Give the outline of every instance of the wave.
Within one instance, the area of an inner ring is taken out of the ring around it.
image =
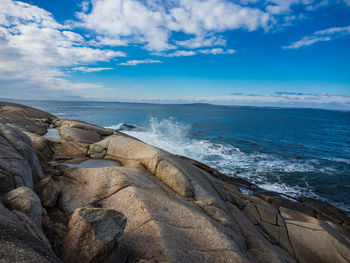
[[[258,153],[244,153],[237,147],[227,144],[219,143],[215,143],[208,140],[198,139],[189,137],[190,126],[179,122],[173,118],[159,120],[156,118],[151,118],[148,127],[141,127],[134,125],[129,125],[139,128],[131,130],[124,130],[123,132],[129,135],[137,138],[149,144],[177,155],[182,155],[205,163],[213,166],[218,169],[229,173],[232,172],[232,168],[253,168],[256,173],[268,172],[304,172],[317,171],[313,165],[297,160],[293,162],[278,157],[272,154]],[[126,124],[122,123],[121,124],[110,126],[107,128],[119,129]]]
[[[295,197],[303,196],[302,195],[322,200],[326,200],[314,193],[314,189],[308,183],[310,174],[329,173],[335,172],[332,168],[328,167],[322,168],[314,166],[317,164],[314,160],[287,159],[275,154],[258,152],[245,152],[238,148],[230,144],[218,143],[203,139],[194,138],[190,136],[190,130],[191,126],[177,121],[175,118],[171,118],[159,120],[156,118],[151,118],[147,127],[142,127],[134,125],[137,129],[123,130],[122,132],[154,146],[172,153],[188,157],[204,163],[212,167],[229,176],[241,177],[255,184],[264,189],[281,193]],[[341,203],[337,203],[327,200],[346,211],[350,208]],[[107,128],[119,129],[126,124],[122,123]]]
[[[120,124],[110,126],[106,128],[108,128],[113,129],[119,131],[129,131],[137,129],[139,130],[143,128],[135,125],[123,123],[118,123]]]

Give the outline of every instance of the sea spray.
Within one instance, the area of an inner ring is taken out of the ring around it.
[[[188,157],[204,163],[220,171],[229,176],[240,177],[250,181],[264,189],[283,193],[294,197],[298,197],[303,195],[326,201],[327,199],[320,197],[309,184],[310,177],[315,176],[321,171],[313,165],[315,161],[300,160],[296,159],[293,160],[284,158],[275,154],[258,152],[245,152],[234,146],[226,143],[215,143],[211,141],[198,139],[191,135],[191,126],[180,122],[174,117],[159,120],[158,118],[151,117],[147,126],[123,132],[154,146],[172,153]],[[339,202],[330,202],[346,210],[348,210],[346,206]],[[330,173],[335,171],[331,168],[321,169],[323,173]],[[120,128],[123,124],[111,126],[108,128]]]
[[[289,194],[294,196],[305,195],[328,201],[345,210],[350,211],[350,112],[312,109],[253,108],[241,107],[231,107],[212,105],[170,105],[126,103],[29,101],[27,105],[43,109],[61,118],[73,118],[104,126],[109,126],[121,123],[118,127],[113,127],[167,151],[187,156],[207,164],[228,175],[241,177],[266,189]],[[137,127],[127,127],[126,123]]]

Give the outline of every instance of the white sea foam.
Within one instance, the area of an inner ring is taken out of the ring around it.
[[[258,153],[244,153],[238,148],[231,145],[210,142],[209,140],[201,140],[188,137],[189,126],[183,124],[178,122],[172,118],[161,120],[151,117],[149,127],[143,129],[139,129],[122,132],[139,139],[154,146],[175,154],[186,156],[208,164],[218,169],[227,173],[231,173],[232,169],[236,170],[239,168],[243,171],[253,169],[256,173],[273,172],[305,172],[316,171],[315,167],[311,164],[296,160],[292,161],[282,159],[272,154]],[[125,124],[118,124],[107,128],[119,129]]]
[[[118,123],[120,124],[112,125],[105,128],[115,129],[113,130],[119,130],[122,126],[123,128],[124,123]]]
[[[328,160],[334,162],[349,164],[350,164],[350,159],[338,158],[328,158],[324,157],[323,159]]]
[[[214,143],[207,140],[201,140],[188,137],[188,133],[190,126],[183,124],[172,118],[160,120],[154,118],[150,118],[149,127],[122,132],[139,139],[147,143],[159,148],[175,154],[185,156],[197,160],[217,169],[227,175],[232,176],[237,176],[246,179],[264,189],[286,194],[295,197],[303,195],[315,198],[322,199],[316,195],[306,181],[302,182],[302,186],[290,185],[286,184],[281,176],[286,173],[330,172],[334,170],[326,168],[321,169],[315,167],[312,161],[284,159],[277,155],[258,152],[254,153],[247,153],[242,151],[238,148],[228,144]],[[121,123],[107,128],[117,129],[125,125]],[[336,204],[345,210],[349,209],[341,204]]]

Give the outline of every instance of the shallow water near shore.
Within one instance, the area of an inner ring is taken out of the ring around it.
[[[78,163],[60,163],[52,162],[52,164],[57,165],[64,165],[69,167],[84,168],[96,168],[115,167],[119,167],[121,166],[119,162],[111,160],[99,159],[89,159]]]
[[[17,102],[47,111],[59,117],[78,119],[99,125],[116,129],[123,127],[123,132],[135,137],[155,146],[176,154],[187,156],[207,164],[230,176],[243,178],[265,189],[280,192],[296,197],[303,195],[327,201],[350,213],[350,112],[313,109],[297,109],[232,107],[197,104],[191,105],[163,105],[126,103],[19,101]],[[122,124],[132,124],[128,126]]]
[[[48,128],[47,131],[47,133],[43,135],[43,137],[49,140],[53,141],[57,141],[61,139],[61,137],[58,130],[54,128]]]

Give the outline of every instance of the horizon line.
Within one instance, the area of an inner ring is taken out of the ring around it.
[[[277,109],[290,109],[313,110],[335,111],[342,112],[350,112],[350,109],[334,109],[314,107],[304,107],[282,106],[264,106],[258,105],[260,106],[246,105],[238,105],[218,104],[202,102],[176,103],[177,102],[171,103],[170,102],[164,103],[147,102],[133,101],[112,101],[94,100],[90,100],[86,99],[82,100],[56,99],[58,100],[52,99],[47,100],[43,99],[22,99],[4,98],[0,98],[0,102],[24,101],[41,102],[77,102],[100,103],[111,103],[132,104],[136,104],[159,105],[191,105],[196,106],[194,105],[202,106],[202,105],[226,107],[237,108],[254,108]]]

